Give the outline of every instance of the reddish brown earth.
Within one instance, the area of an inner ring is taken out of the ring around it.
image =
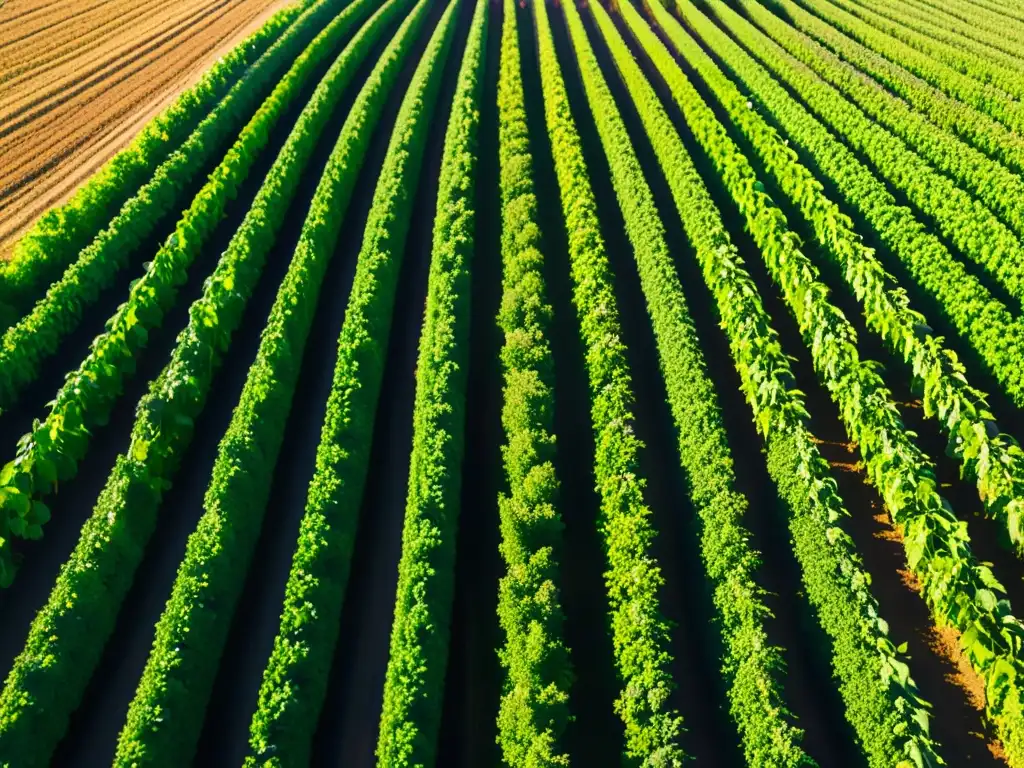
[[[145,122],[169,104],[180,91],[196,81],[205,69],[289,0],[117,0],[9,0],[0,3],[0,258],[8,254],[15,240],[45,209],[61,201],[117,151],[126,145]]]
[[[850,442],[815,440],[834,472],[852,517],[846,522],[869,571],[873,575],[872,588],[894,633],[893,638],[909,640],[911,664],[920,685],[924,681],[933,694],[941,692],[941,698],[933,696],[932,702],[941,704],[933,712],[932,733],[937,735],[940,743],[965,758],[972,765],[1006,765],[1005,752],[993,731],[983,720],[985,701],[984,682],[974,670],[960,647],[959,634],[954,627],[936,622],[925,606],[920,580],[905,565],[902,527],[894,523],[869,485],[864,465],[858,458],[857,444]],[[910,409],[920,409],[920,401],[900,403]]]

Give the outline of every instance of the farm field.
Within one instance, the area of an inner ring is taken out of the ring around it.
[[[0,258],[8,257],[15,240],[43,211],[67,198],[83,181],[130,141],[144,124],[169,105],[178,92],[198,79],[206,68],[286,3],[282,0],[199,0],[171,3],[88,0],[59,4],[46,0],[8,0],[0,10],[0,154],[5,160],[0,166]]]
[[[1024,356],[1024,11],[1007,0],[226,0],[166,5],[100,0],[69,5],[0,3],[0,236],[13,242],[0,285],[0,768],[135,766],[543,766],[915,768],[1024,765]]]

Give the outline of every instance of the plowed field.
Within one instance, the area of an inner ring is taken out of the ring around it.
[[[187,0],[171,3],[148,0],[74,0],[70,3],[47,0],[10,0],[0,6],[0,259],[8,254],[15,238],[45,209],[59,202],[135,135],[141,126],[226,51],[283,4],[283,0]]]

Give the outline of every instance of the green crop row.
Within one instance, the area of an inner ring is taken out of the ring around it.
[[[194,86],[182,92],[173,104],[145,125],[131,143],[105,163],[67,202],[44,213],[16,244],[11,260],[0,270],[0,303],[7,303],[15,315],[12,322],[32,305],[116,213],[118,208],[135,193],[175,147],[181,144],[226,93],[305,10],[313,4],[314,0],[297,0],[273,15],[261,27],[213,65]]]
[[[959,0],[952,5],[969,12],[972,18],[982,15],[1004,25],[1010,24],[1019,28],[1024,22],[1024,10],[1020,9],[1012,0],[1003,1],[999,0]]]
[[[963,187],[1001,217],[1019,237],[1024,231],[1024,179],[933,123],[901,99],[865,79],[863,74],[781,20],[758,3],[748,2],[743,6],[791,56],[813,69],[822,78],[855,102],[865,113],[899,137],[923,158]],[[786,61],[789,69],[793,68],[792,61],[773,48],[755,49],[760,57]],[[1017,270],[994,265],[995,272],[1005,272],[1010,283],[1018,281]],[[749,48],[750,31],[740,41]],[[758,42],[764,46],[770,45],[761,37]],[[966,195],[957,195],[960,200],[966,199]],[[1013,255],[1003,254],[1010,260]]]
[[[793,374],[754,285],[726,231],[721,217],[664,109],[650,96],[642,117],[690,239],[694,241],[706,284],[714,294],[746,397],[766,443],[769,471],[790,514],[789,526],[807,594],[822,627],[832,640],[832,662],[848,717],[870,766],[931,765],[921,761],[934,755],[934,745],[928,735],[926,706],[917,690],[902,652],[888,637],[888,629],[870,589],[870,580],[841,521],[847,515],[828,467],[809,432],[802,394],[794,388]],[[666,48],[636,10],[624,3],[621,7],[625,22],[666,83],[696,138],[711,154],[731,149],[729,138]],[[661,5],[650,5],[651,11],[674,45],[682,41],[682,29]],[[734,168],[744,159],[737,154],[729,163]],[[754,193],[756,181],[746,180],[746,186]]]
[[[151,765],[180,766],[191,762],[230,625],[260,533],[274,473],[322,283],[352,191],[361,157],[351,157],[342,189],[333,190],[331,224],[323,245],[312,246],[311,231],[321,224],[308,215],[305,230],[279,290],[232,421],[221,442],[204,502],[204,513],[189,541],[166,607],[156,627],[154,644],[119,740],[114,765],[132,766]],[[371,17],[339,56],[310,101],[325,114],[330,114],[340,94],[395,17],[409,7],[409,0],[389,0]],[[354,7],[371,1],[357,0]]]
[[[800,746],[802,735],[783,703],[781,678],[785,668],[781,651],[768,642],[763,620],[769,615],[754,577],[759,560],[748,544],[750,534],[741,523],[748,508],[747,499],[737,491],[734,464],[717,398],[653,197],[626,128],[596,58],[575,5],[567,2],[564,7],[584,87],[608,161],[652,322],[692,502],[701,521],[700,546],[707,577],[711,581],[724,654],[722,668],[731,710],[749,766],[814,766]],[[598,2],[588,5],[645,125],[665,142],[672,142],[664,131],[672,131],[660,103],[604,8]],[[691,224],[700,213],[687,209]],[[708,232],[704,221],[699,221],[699,231]]]
[[[1024,544],[1020,518],[1024,507],[1024,452],[1011,437],[997,432],[983,393],[969,385],[965,369],[952,351],[945,348],[941,339],[931,334],[925,317],[910,309],[906,294],[897,287],[874,254],[853,230],[852,223],[824,193],[812,174],[756,111],[746,108],[747,100],[731,81],[708,70],[710,83],[733,120],[782,188],[812,225],[818,240],[841,269],[848,284],[863,306],[868,328],[882,337],[892,352],[911,366],[915,388],[921,395],[926,417],[937,418],[949,440],[949,451],[963,463],[964,474],[974,479],[988,514],[1005,525],[1014,544]],[[727,29],[748,46],[762,42],[752,26],[719,2],[709,6]]]
[[[439,180],[427,296],[417,364],[413,421],[414,425],[401,555],[377,749],[378,764],[394,768],[411,768],[435,763],[448,653],[455,577],[455,560],[464,446],[466,387],[469,352],[470,267],[475,247],[477,152],[489,0],[477,0],[447,125]]]
[[[85,309],[97,301],[104,290],[112,285],[119,273],[130,266],[132,256],[153,233],[163,217],[179,208],[192,180],[223,150],[231,137],[240,130],[292,62],[344,4],[344,0],[317,0],[277,41],[234,86],[177,150],[161,163],[150,180],[139,189],[34,306],[28,314],[7,330],[0,339],[0,410],[10,407],[27,386],[36,380],[42,362],[56,353],[65,337],[78,327]],[[169,236],[169,245],[173,248],[181,233]]]
[[[128,450],[119,457],[69,560],[63,566],[49,598],[33,622],[24,649],[16,659],[0,697],[0,765],[5,759],[20,767],[46,764],[97,664],[156,523],[162,497],[191,441],[194,419],[201,413],[215,374],[242,315],[330,112],[320,99],[304,110],[264,181],[248,213],[207,282],[203,296],[191,306],[189,324],[180,335],[170,361],[139,404]]]
[[[847,0],[829,0],[834,4],[881,31],[957,71],[982,83],[989,84],[1007,94],[1007,98],[1019,99],[1024,93],[1024,82],[1019,71],[1013,71],[1016,67],[1008,69],[1004,63],[997,61],[992,55],[979,55],[968,48],[966,41],[958,40],[956,45],[952,46],[913,29],[905,18],[894,22],[887,13]]]
[[[847,101],[834,89],[774,43],[761,37],[755,54],[783,83],[788,84],[821,119],[868,159],[877,175],[905,193],[910,201],[933,220],[940,231],[967,257],[982,267],[1003,285],[1018,302],[1024,303],[1024,247],[1012,231],[988,209],[961,189],[948,177],[938,172],[899,139]],[[959,154],[963,158],[962,150],[943,148],[939,152]],[[1006,190],[1012,195],[1013,189],[1022,185],[1019,179]],[[891,107],[885,107],[894,118],[897,112]],[[761,97],[755,92],[752,96],[756,101]]]
[[[895,524],[901,527],[908,566],[922,582],[922,595],[939,624],[951,625],[960,633],[960,648],[987,686],[986,709],[999,734],[1011,765],[1024,765],[1024,666],[1016,656],[1024,643],[1024,625],[1012,615],[1008,600],[996,597],[1005,591],[988,566],[978,562],[972,553],[966,523],[958,520],[948,502],[939,494],[932,464],[911,441],[887,388],[873,367],[859,359],[854,330],[826,298],[827,289],[816,279],[816,271],[798,250],[796,237],[785,228],[785,218],[764,194],[753,187],[754,172],[733,153],[728,159],[716,162],[748,222],[798,321],[818,373],[836,402],[850,438],[858,443],[870,479],[880,493]],[[691,27],[745,83],[747,73],[758,65],[688,0],[675,0],[678,9]]]
[[[660,610],[658,592],[664,582],[660,567],[650,552],[655,534],[643,496],[645,483],[639,474],[638,453],[642,445],[634,433],[632,381],[621,332],[611,270],[600,229],[596,203],[556,53],[545,1],[533,2],[544,107],[567,234],[574,303],[579,318],[591,396],[591,416],[596,448],[594,471],[600,502],[599,526],[607,559],[605,578],[616,667],[622,690],[614,706],[625,727],[624,764],[680,766],[685,757],[680,742],[684,722],[669,699],[676,683],[672,680],[669,627]]]
[[[1015,35],[1013,30],[1005,25],[1000,33],[991,35],[979,24],[965,24],[936,9],[923,9],[911,1],[899,3],[888,0],[875,0],[873,11],[891,21],[901,22],[912,35],[904,40],[927,54],[935,41],[939,42],[936,51],[941,51],[941,59],[947,59],[950,46],[959,47],[973,59],[989,60],[1002,68],[1019,71],[1024,70],[1024,60],[1020,56],[1019,46],[1024,42],[1024,36]]]
[[[501,537],[500,551],[507,568],[499,583],[498,611],[506,642],[498,653],[506,673],[498,719],[498,740],[506,764],[514,767],[565,768],[571,764],[563,738],[570,719],[569,698],[573,677],[569,651],[564,640],[565,617],[559,594],[563,523],[559,510],[559,485],[554,465],[554,366],[548,335],[554,321],[544,285],[544,263],[530,149],[515,0],[504,0],[500,68],[497,94],[502,222],[503,297],[498,322],[505,336],[501,356],[504,373],[502,422],[505,434],[503,456],[508,492],[498,496]]]
[[[893,62],[905,68],[949,95],[996,119],[1008,128],[1019,133],[1024,127],[1024,105],[1007,97],[1006,93],[991,85],[983,83],[963,74],[883,32],[872,27],[861,19],[826,0],[798,0],[799,3],[836,28]]]
[[[720,71],[704,64],[707,81],[779,183],[809,221],[864,308],[868,327],[883,337],[890,349],[910,365],[928,417],[938,417],[950,441],[949,449],[964,465],[965,474],[975,479],[987,513],[1005,525],[1012,541],[1019,547],[1024,539],[1024,523],[1021,519],[1024,494],[1024,454],[1011,436],[999,433],[983,393],[970,386],[963,366],[932,332],[922,316],[911,310],[905,293],[897,288],[873,252],[861,243],[848,220],[823,193],[820,185],[755,111],[746,108],[747,99]],[[766,73],[749,68],[749,87],[756,87],[759,99],[777,116],[798,147],[808,150],[823,171],[864,215],[899,257],[904,259],[929,291],[937,292],[947,317],[963,332],[1015,398],[1020,396],[1019,369],[1012,361],[1020,358],[1021,329],[1004,307],[990,298],[941,245],[905,208],[899,208],[884,186],[839,142],[788,96]],[[720,4],[712,6],[724,24],[748,41],[750,27]]]
[[[1017,55],[1020,48],[1013,48],[1024,43],[1024,30],[1018,21],[1015,25],[1012,19],[999,15],[994,15],[982,7],[967,8],[926,0],[908,0],[905,7],[913,12],[915,17],[928,20],[944,29],[997,48],[1011,54]]]
[[[337,636],[368,463],[399,274],[430,125],[436,107],[445,64],[455,32],[459,0],[452,0],[433,33],[402,102],[375,192],[364,234],[338,346],[338,357],[305,510],[286,588],[280,627],[264,675],[251,727],[250,750],[245,766],[308,765],[311,739],[324,698]],[[380,110],[385,87],[389,87],[425,19],[431,3],[421,0],[371,77],[365,97]],[[316,216],[333,216],[331,196],[325,195]]]
[[[147,343],[149,330],[160,325],[166,311],[173,306],[190,267],[218,223],[268,141],[274,125],[299,94],[320,63],[333,54],[342,38],[373,10],[371,0],[358,0],[335,17],[298,57],[239,136],[178,223],[175,231],[149,264],[143,277],[133,283],[128,298],[106,324],[106,331],[93,340],[89,354],[77,369],[71,372],[49,406],[51,412],[18,442],[17,454],[0,473],[0,540],[8,534],[28,538],[39,538],[48,512],[39,500],[78,474],[78,464],[88,451],[91,428],[106,422],[122,391],[123,380],[134,373],[136,355]],[[353,76],[357,67],[354,59],[332,76],[326,108],[329,112]],[[0,544],[0,586],[7,586],[14,575],[5,548]]]
[[[897,63],[891,61],[860,44],[790,0],[769,0],[766,5],[774,6],[778,15],[785,18],[794,30],[801,30],[807,35],[814,38],[860,71],[868,74],[949,133],[960,136],[974,146],[1018,172],[1024,172],[1024,138],[991,117],[950,96],[910,73]],[[762,17],[769,9],[759,4],[751,13],[751,19],[763,26]]]

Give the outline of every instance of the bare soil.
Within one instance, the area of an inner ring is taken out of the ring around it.
[[[170,4],[145,0],[73,0],[69,3],[53,3],[48,0],[11,0],[0,7],[0,207],[0,259],[9,254],[18,236],[46,209],[66,199],[76,187],[126,144],[148,120],[169,105],[180,91],[194,83],[208,67],[289,0],[184,0]]]

